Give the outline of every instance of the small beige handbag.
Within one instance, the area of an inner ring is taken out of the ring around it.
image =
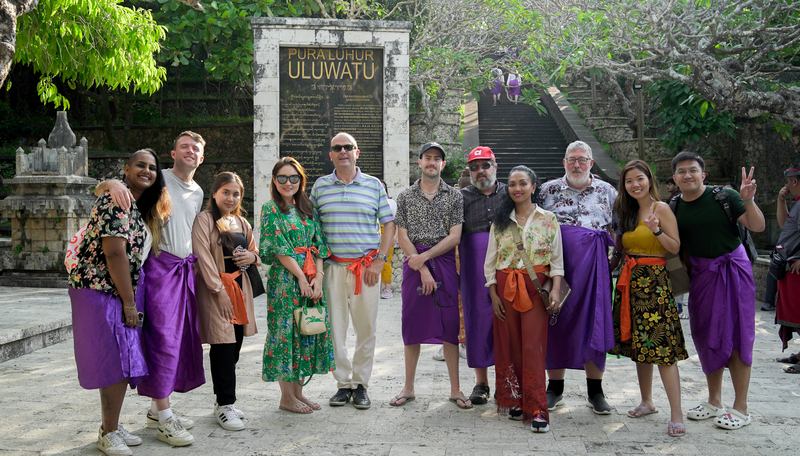
[[[326,330],[326,326],[325,322],[327,315],[325,307],[321,305],[311,306],[303,305],[303,306],[294,310],[294,317],[300,334],[305,335],[314,335],[324,333]]]

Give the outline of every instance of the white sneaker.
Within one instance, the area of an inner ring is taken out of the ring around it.
[[[158,440],[160,440],[173,446],[184,446],[192,444],[195,440],[193,436],[181,425],[174,415],[166,420],[164,424],[159,425],[157,435]]]
[[[443,346],[439,348],[439,349],[432,357],[433,360],[440,361],[444,361],[445,359],[443,352]]]
[[[459,344],[459,354],[460,358],[465,359],[467,358],[466,347],[464,344]]]
[[[118,430],[127,446],[137,446],[143,443],[142,439],[138,436],[130,434],[122,425],[118,425]]]
[[[119,456],[124,455],[128,456],[132,455],[132,452],[125,442],[119,430],[110,432],[104,435],[103,433],[102,425],[99,430],[97,445],[100,450],[107,455],[112,456]]]
[[[237,414],[234,405],[225,405],[223,406],[215,406],[214,413],[217,421],[223,429],[234,431],[243,430],[245,426]]]
[[[155,429],[159,428],[159,422],[158,413],[153,414],[148,408],[147,415],[147,422],[146,424],[148,428]],[[177,418],[178,421],[184,429],[191,429],[195,425],[194,421],[188,418],[178,415],[173,409],[173,416]]]
[[[233,404],[231,404],[231,405],[236,413],[238,418],[240,419],[244,419],[246,415]],[[216,408],[218,404],[215,402],[214,406]]]

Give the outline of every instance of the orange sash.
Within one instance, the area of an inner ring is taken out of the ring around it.
[[[525,278],[528,274],[527,269],[516,269],[506,268],[499,271],[508,274],[503,291],[503,297],[508,301],[513,303],[511,307],[520,312],[525,312],[533,308],[533,304],[527,289]],[[549,264],[547,265],[534,265],[534,272],[541,273],[550,270]],[[539,293],[534,290],[534,293]]]
[[[328,258],[338,263],[348,263],[351,264],[345,268],[351,271],[355,276],[356,282],[354,295],[358,295],[361,294],[362,288],[363,272],[365,268],[371,265],[374,256],[378,253],[378,249],[373,249],[363,257],[350,259],[351,258],[344,258],[338,257],[332,254]]]
[[[309,282],[313,279],[316,274],[316,264],[312,254],[319,255],[318,249],[314,247],[295,247],[295,253],[300,254],[306,254],[305,259],[302,268],[303,273],[307,276]]]
[[[623,268],[617,281],[616,288],[620,293],[621,298],[620,315],[620,323],[621,341],[624,342],[630,341],[632,337],[631,330],[630,291],[630,283],[633,268],[638,265],[666,265],[666,259],[661,257],[633,257],[629,256]]]
[[[219,272],[221,280],[230,299],[234,310],[234,316],[230,321],[232,324],[243,325],[250,323],[247,317],[246,307],[243,293],[239,285],[235,280],[235,279],[241,275],[241,270],[231,273]]]

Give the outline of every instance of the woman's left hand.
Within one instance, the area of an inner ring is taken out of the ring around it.
[[[256,259],[256,253],[249,251],[243,251],[245,252],[233,253],[233,261],[237,267],[241,267],[250,264],[255,263]]]
[[[656,209],[659,202],[653,202],[650,209],[650,214],[644,221],[645,225],[654,233],[658,231],[660,222],[656,215]]]
[[[323,294],[323,276],[318,274],[312,279],[311,285],[312,289],[312,294],[311,298],[317,300],[321,299]]]

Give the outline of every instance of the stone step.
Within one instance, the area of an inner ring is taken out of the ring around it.
[[[3,318],[0,322],[0,363],[7,361],[72,338],[72,323],[70,302],[66,289],[38,288],[0,287],[0,307],[3,311]]]

